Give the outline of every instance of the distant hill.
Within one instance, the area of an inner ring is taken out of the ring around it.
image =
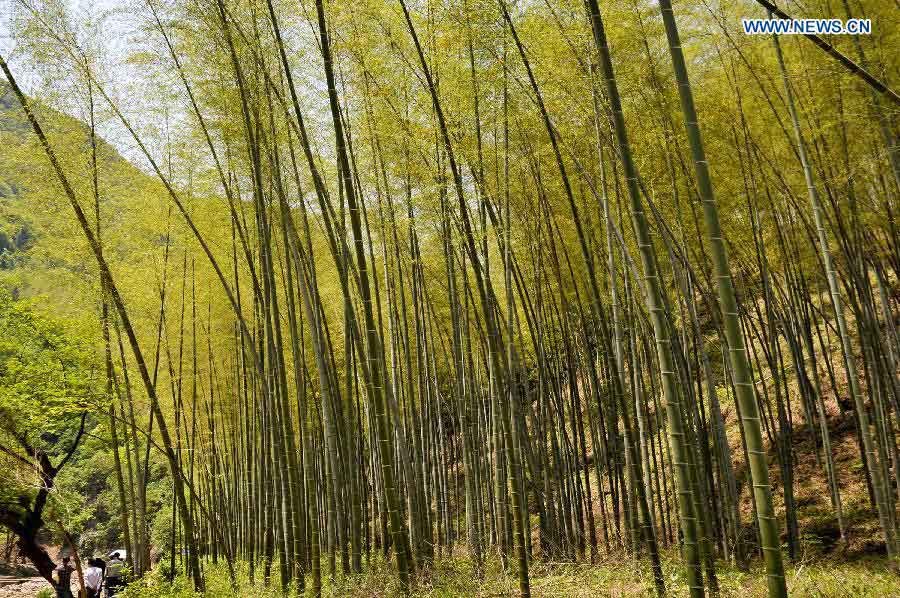
[[[8,83],[0,79],[0,132],[11,132],[24,131],[26,124],[21,117],[19,109],[19,103]],[[19,188],[15,181],[14,173],[4,172],[2,165],[4,161],[0,160],[0,200],[14,196],[18,194]],[[0,247],[3,247],[2,238],[0,238]],[[3,147],[9,147],[5,143]]]
[[[3,150],[0,154],[0,270],[9,270],[22,263],[23,252],[27,251],[41,231],[30,217],[28,206],[15,204],[24,200],[26,192],[33,191],[39,194],[44,190],[45,179],[34,175],[47,167],[46,158],[40,150],[33,151],[27,147],[36,141],[31,128],[10,85],[5,80],[0,80],[0,146]],[[47,134],[60,133],[67,135],[67,145],[56,147],[58,154],[69,156],[82,151],[86,153],[89,149],[90,128],[87,124],[73,117],[40,104],[39,118]],[[125,160],[113,146],[99,138],[98,145],[104,167],[109,168],[111,164],[127,170],[127,178],[135,179],[147,176]]]
[[[0,203],[16,200],[23,190],[21,179],[10,165],[6,157],[18,140],[24,141],[24,137],[28,132],[27,124],[20,109],[20,105],[11,88],[7,82],[0,80],[0,138],[5,149],[0,159]],[[4,208],[0,213],[0,269],[11,269],[17,262],[17,253],[26,249],[34,235],[28,222],[13,221]]]

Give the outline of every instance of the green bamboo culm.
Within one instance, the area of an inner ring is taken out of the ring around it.
[[[878,463],[877,452],[866,405],[862,392],[855,358],[846,320],[838,279],[829,245],[828,233],[825,228],[823,211],[811,166],[808,158],[806,146],[786,69],[784,58],[777,35],[773,35],[773,42],[785,91],[789,113],[791,117],[797,150],[806,183],[808,197],[818,238],[819,248],[829,287],[829,291],[837,325],[845,368],[858,421],[863,448],[871,477],[876,506],[889,561],[896,566],[898,554],[897,540],[892,518],[891,489]]]
[[[597,0],[585,0],[590,19],[599,60],[600,73],[604,80],[611,109],[614,130],[626,180],[634,229],[641,256],[646,302],[654,333],[664,394],[669,436],[676,479],[680,524],[683,535],[683,555],[688,571],[688,584],[692,598],[702,598],[705,594],[701,569],[697,519],[693,500],[689,457],[670,334],[662,299],[662,289],[650,232],[640,194],[637,169],[634,163],[625,125],[623,110],[602,19]]]
[[[733,374],[737,400],[741,408],[741,424],[746,441],[761,542],[766,569],[769,596],[780,598],[787,596],[778,522],[775,514],[766,453],[763,443],[759,412],[753,384],[753,375],[740,325],[737,302],[726,248],[722,234],[715,197],[681,42],[670,0],[660,0],[659,2],[678,88],[684,122],[693,160],[698,190],[702,204],[707,237],[710,242],[718,295]]]
[[[324,71],[326,78],[330,109],[335,133],[337,155],[350,218],[356,262],[360,280],[359,289],[362,301],[365,328],[366,344],[369,349],[371,374],[368,388],[374,407],[379,453],[382,463],[381,473],[387,505],[391,536],[394,545],[401,591],[408,594],[414,568],[407,525],[403,518],[402,507],[396,484],[396,468],[394,464],[394,437],[388,412],[390,408],[389,387],[384,384],[384,371],[382,339],[379,335],[374,314],[362,230],[361,209],[356,196],[344,135],[332,57],[324,7],[321,0],[317,0],[316,6]]]

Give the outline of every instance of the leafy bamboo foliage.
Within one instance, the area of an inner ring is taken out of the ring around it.
[[[464,554],[476,583],[489,584],[496,562],[523,597],[549,590],[534,578],[558,563],[646,565],[655,594],[726,594],[728,570],[752,568],[771,597],[801,586],[785,572],[815,540],[823,553],[863,546],[872,527],[886,569],[897,567],[900,390],[898,166],[892,85],[898,78],[896,12],[877,1],[806,5],[807,16],[867,16],[879,29],[875,36],[812,41],[737,35],[739,17],[763,15],[755,3],[465,0],[460,1],[136,0],[126,11],[76,10],[59,0],[15,0],[15,44],[0,60],[0,283],[0,463],[0,521],[46,578],[55,565],[38,540],[49,520],[86,550],[124,542],[136,591],[173,591],[186,579],[195,592],[228,592],[210,571],[226,571],[230,591],[321,596],[387,567],[394,573],[382,593],[414,594]],[[84,489],[72,467],[104,470],[94,525],[73,505]],[[114,53],[109,37],[127,40]]]

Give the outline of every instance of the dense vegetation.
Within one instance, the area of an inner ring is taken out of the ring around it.
[[[88,555],[124,546],[134,582],[128,595],[495,593],[580,595],[620,588],[623,593],[762,595],[897,591],[900,398],[900,233],[896,219],[900,164],[897,137],[900,11],[881,0],[841,0],[779,6],[792,16],[870,17],[874,35],[810,39],[742,35],[739,19],[768,13],[752,1],[476,0],[134,0],[73,10],[64,0],[14,0],[14,43],[0,63],[0,389],[0,520],[17,552],[50,579],[50,544]]]

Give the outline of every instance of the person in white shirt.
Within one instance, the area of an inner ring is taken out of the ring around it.
[[[90,559],[88,562],[89,566],[84,572],[84,578],[85,588],[87,592],[87,598],[99,598],[101,594],[101,589],[103,578],[103,570],[99,567],[96,559]]]

